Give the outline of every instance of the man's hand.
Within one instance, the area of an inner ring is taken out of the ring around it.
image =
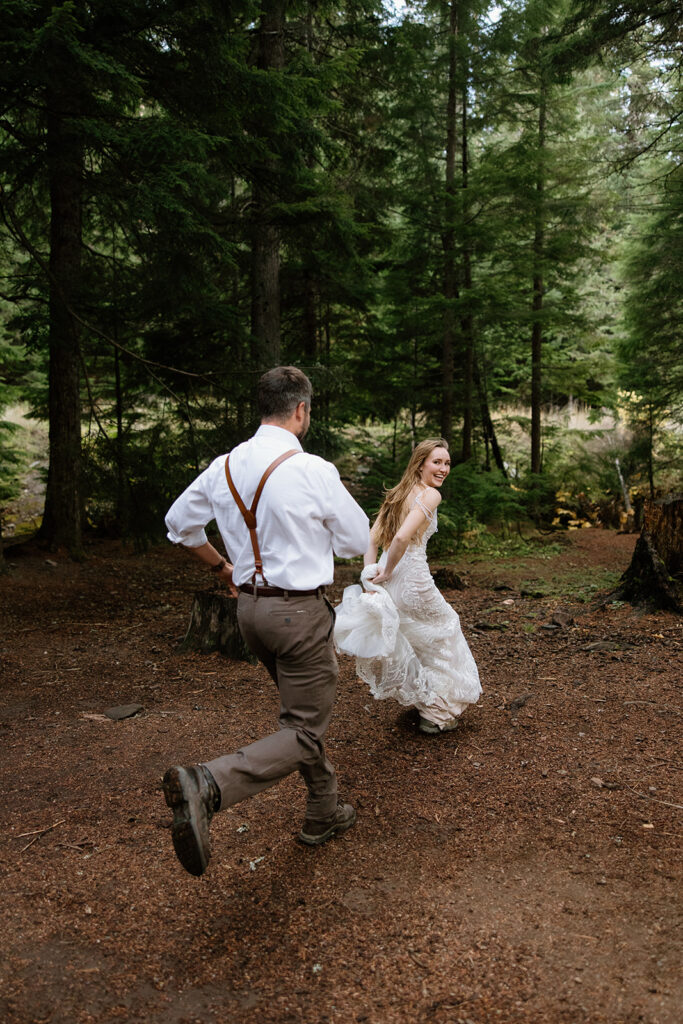
[[[237,598],[238,594],[238,590],[233,581],[233,565],[226,561],[221,571],[217,575],[220,581],[228,586],[232,597]]]
[[[236,598],[239,595],[237,589],[233,582],[233,565],[226,560],[209,541],[197,547],[186,548],[192,556],[211,568],[215,575],[223,584],[227,585],[232,596]],[[223,563],[220,570],[216,567],[222,562]]]

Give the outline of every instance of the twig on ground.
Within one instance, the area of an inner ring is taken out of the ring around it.
[[[25,846],[24,846],[20,852],[24,852],[44,835],[66,821],[66,819],[61,819],[61,820],[49,826],[39,829],[30,831],[11,838],[24,838],[31,835],[35,837]]]
[[[660,768],[658,767],[668,766],[676,770],[683,770],[683,765],[677,763],[669,760],[658,760],[650,764],[650,768]]]
[[[676,809],[683,810],[683,805],[679,805],[671,802],[661,800],[635,790],[631,787],[626,785],[626,788],[639,797],[656,803]]]
[[[666,710],[676,714],[682,714],[680,709],[668,704],[660,704],[654,701],[638,700],[629,700],[622,702],[626,705],[631,705],[650,706]]]
[[[46,832],[56,827],[60,824],[64,823],[66,819],[61,819],[61,820],[49,826],[19,834],[17,836],[11,837],[16,839],[20,838],[24,838],[33,835]]]

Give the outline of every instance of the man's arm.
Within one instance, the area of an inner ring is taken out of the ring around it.
[[[323,521],[332,534],[334,554],[342,558],[348,558],[364,554],[369,546],[369,522],[367,516],[343,485],[337,470],[331,463],[326,463],[327,505],[328,510]]]
[[[183,546],[197,559],[210,567],[218,580],[224,583],[228,586],[233,597],[237,597],[238,593],[237,589],[233,582],[233,565],[224,558],[209,541],[197,547]]]
[[[184,547],[196,558],[208,566],[216,573],[216,577],[228,586],[234,597],[238,595],[232,579],[233,566],[216,549],[207,539],[205,527],[214,517],[213,507],[209,497],[209,487],[211,466],[194,480],[171,506],[165,518],[169,541]]]

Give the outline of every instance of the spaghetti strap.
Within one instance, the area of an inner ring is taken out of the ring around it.
[[[431,523],[434,519],[434,513],[424,504],[418,495],[414,500],[411,510],[415,508],[416,506],[419,507],[429,521]]]

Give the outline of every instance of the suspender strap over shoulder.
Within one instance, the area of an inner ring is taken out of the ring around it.
[[[253,498],[251,506],[248,510],[235,486],[230,473],[228,455],[225,462],[225,473],[229,488],[249,531],[254,555],[255,569],[251,582],[256,583],[256,575],[260,574],[265,584],[267,582],[264,574],[256,530],[257,523],[256,516],[256,510],[265,484],[272,472],[282,463],[297,453],[301,449],[293,449],[283,453],[268,466],[260,480]]]

